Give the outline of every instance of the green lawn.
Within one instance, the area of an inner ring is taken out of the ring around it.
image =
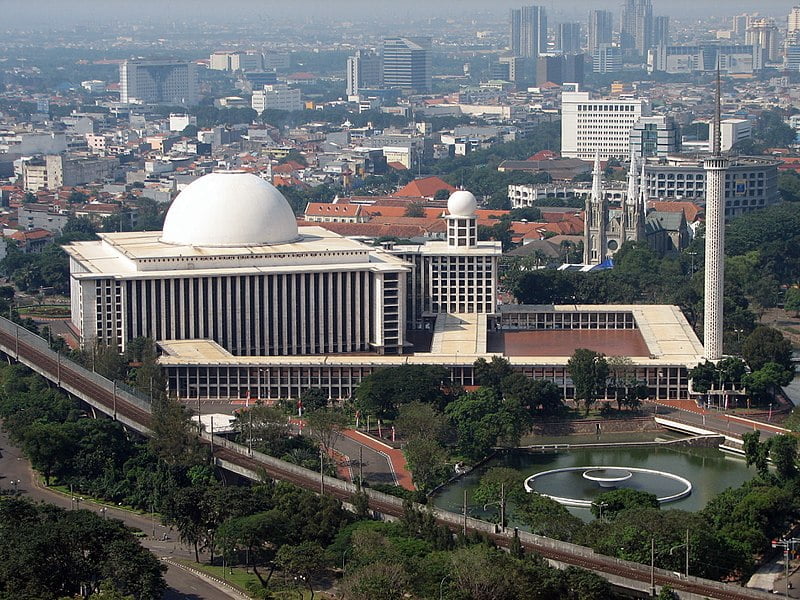
[[[66,318],[70,317],[70,307],[67,305],[36,305],[34,306],[20,307],[18,310],[20,316],[35,318]]]
[[[212,566],[205,563],[197,563],[186,560],[174,559],[178,562],[192,568],[196,569],[225,581],[238,589],[244,594],[249,595],[247,590],[251,587],[260,585],[256,576],[240,566],[231,568],[226,566],[223,575],[223,568],[220,566]],[[294,589],[290,590],[272,590],[275,597],[284,600],[299,600],[301,591],[303,600],[310,600],[312,594],[307,590]],[[315,590],[315,600],[324,600],[332,597],[322,592]],[[277,575],[273,576],[274,584],[279,584],[279,580],[274,579]]]

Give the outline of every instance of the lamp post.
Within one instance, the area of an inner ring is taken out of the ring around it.
[[[10,483],[12,486],[14,495],[16,495],[19,493],[18,486],[19,486],[21,482],[22,481],[18,479],[16,480],[11,480]]]
[[[654,597],[656,596],[655,581],[655,550],[654,537],[651,537],[651,559],[650,580],[651,596]]]
[[[443,600],[443,586],[446,580],[450,579],[450,575],[445,575],[440,582],[439,591],[439,600]]]
[[[106,516],[107,510],[107,508],[105,507],[101,507],[99,512],[101,513],[104,520],[108,519],[107,518]]]
[[[689,529],[687,528],[686,532],[685,543],[677,545],[671,548],[669,553],[672,555],[673,551],[679,548],[685,548],[685,575],[688,579],[689,573],[689,551],[690,547],[689,542]]]
[[[790,539],[772,540],[771,545],[774,549],[778,547],[783,548],[784,552],[785,574],[785,597],[789,599],[789,591],[790,587],[789,578],[789,569],[790,549],[794,549],[795,545],[800,544],[800,539],[796,538],[788,538]]]
[[[500,495],[500,499],[496,501],[489,502],[483,505],[483,510],[486,511],[487,507],[491,505],[497,504],[499,506],[500,514],[500,526],[502,531],[505,531],[506,524],[505,519],[505,507],[506,509],[505,494],[504,483],[501,483]]]

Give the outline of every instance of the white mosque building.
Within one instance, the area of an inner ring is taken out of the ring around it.
[[[373,247],[317,227],[299,227],[287,201],[277,189],[256,175],[224,171],[199,178],[184,189],[170,206],[162,232],[101,233],[99,241],[74,242],[64,247],[70,258],[72,322],[84,346],[97,342],[124,348],[133,338],[150,337],[158,343],[170,393],[185,399],[295,398],[310,387],[321,387],[332,398],[350,397],[361,379],[379,368],[404,364],[433,364],[448,367],[454,383],[474,385],[473,364],[477,358],[502,354],[521,372],[558,383],[568,398],[574,393],[565,365],[574,348],[595,342],[629,356],[640,380],[647,382],[656,398],[687,397],[687,370],[695,366],[703,350],[679,309],[668,306],[498,306],[497,284],[500,243],[477,240],[476,198],[467,191],[456,191],[448,201],[446,240],[418,245]]]

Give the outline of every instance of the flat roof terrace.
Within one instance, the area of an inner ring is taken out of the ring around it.
[[[649,357],[651,353],[639,330],[632,329],[600,330],[576,329],[572,330],[548,330],[504,331],[490,332],[488,336],[488,353],[501,353],[509,357],[538,357],[571,356],[577,348],[586,348],[610,356]]]

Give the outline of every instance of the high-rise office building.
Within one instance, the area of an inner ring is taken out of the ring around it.
[[[758,19],[751,19],[746,31],[746,43],[760,46],[764,51],[765,59],[771,62],[777,61],[779,48],[778,39],[778,29],[773,19],[760,18]]]
[[[656,16],[653,21],[653,27],[652,46],[667,45],[669,44],[670,37],[669,32],[669,16]]]
[[[592,52],[592,58],[593,72],[600,74],[614,73],[622,70],[623,63],[622,56],[622,52],[620,47],[604,43]]]
[[[583,67],[585,58],[585,54],[560,54],[556,55],[550,54],[551,55],[539,56],[536,62],[536,85],[541,86],[547,83],[554,83],[560,85],[567,83],[572,83],[583,84],[584,80],[584,71]]]
[[[521,83],[527,81],[529,73],[528,65],[529,59],[517,56],[505,56],[499,58],[493,77],[515,83]]]
[[[581,50],[581,25],[576,21],[571,23],[560,23],[557,29],[556,36],[556,48],[566,54],[577,52]]]
[[[561,153],[564,157],[591,160],[599,153],[601,159],[605,160],[611,157],[623,158],[630,154],[630,131],[641,116],[650,116],[650,103],[644,99],[621,99],[615,98],[593,99],[588,92],[562,92]]]
[[[346,92],[348,96],[358,95],[360,90],[365,89],[374,88],[381,85],[381,56],[373,51],[357,50],[355,54],[347,59],[347,87]]]
[[[651,0],[627,0],[623,6],[620,35],[620,44],[624,53],[646,56],[648,50],[652,45],[653,22],[652,5]]]
[[[189,106],[197,103],[197,77],[194,63],[186,61],[166,60],[137,60],[125,60],[120,66],[120,101],[125,103],[163,104],[184,105]]]
[[[431,90],[431,37],[392,37],[383,39],[382,59],[383,67],[383,85],[389,88],[396,88],[425,94]]]
[[[529,58],[536,58],[539,54],[547,51],[547,19],[544,7],[534,5],[511,10],[510,27],[510,49],[513,55]]]
[[[734,38],[741,41],[744,40],[751,16],[746,14],[737,15],[732,18],[732,34]]]
[[[640,158],[652,156],[664,157],[680,150],[681,141],[679,128],[672,117],[661,115],[644,117],[639,118],[631,130],[630,137],[631,155]]]
[[[213,70],[234,71],[262,71],[264,67],[263,53],[255,51],[218,51],[210,55],[209,68]]]
[[[613,40],[613,13],[605,10],[594,10],[590,12],[589,20],[588,49],[590,53],[598,49],[601,44],[611,44]]]
[[[799,32],[800,32],[800,6],[794,6],[791,10],[788,16],[788,22],[787,33],[791,36]]]

